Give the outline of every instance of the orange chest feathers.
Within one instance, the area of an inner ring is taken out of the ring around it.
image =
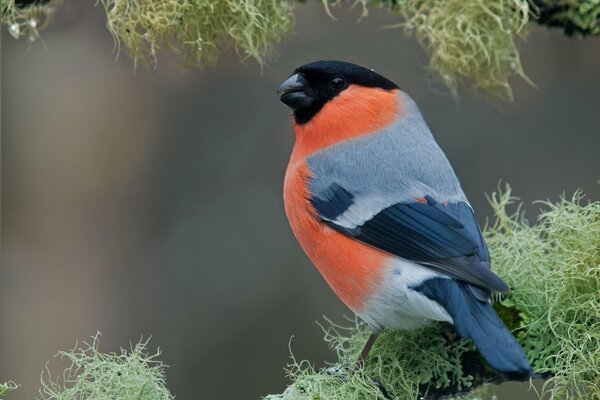
[[[311,176],[310,169],[304,161],[296,161],[289,164],[286,174],[284,186],[284,194],[285,210],[294,234],[305,252],[340,299],[351,309],[355,312],[360,312],[367,301],[380,284],[384,266],[389,256],[383,252],[352,239],[328,227],[319,221],[317,214],[310,202],[309,181]]]
[[[404,106],[401,101],[399,89],[388,91],[375,88],[369,88],[351,85],[345,91],[326,103],[323,107],[307,124],[295,124],[296,140],[291,162],[304,159],[314,153],[339,143],[372,133],[389,125],[396,119],[402,117],[404,113]]]

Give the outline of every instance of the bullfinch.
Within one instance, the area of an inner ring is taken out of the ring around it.
[[[491,292],[506,292],[510,288],[490,268],[490,255],[474,213],[447,158],[436,142],[414,101],[393,82],[367,68],[341,61],[317,61],[299,67],[279,88],[280,100],[292,110],[295,142],[285,177],[284,190],[285,210],[292,229],[302,248],[340,299],[373,330],[358,360],[364,362],[381,329],[415,329],[433,321],[443,321],[452,324],[460,337],[472,340],[489,365],[507,379],[528,379],[534,373],[523,349],[495,312],[490,301]]]

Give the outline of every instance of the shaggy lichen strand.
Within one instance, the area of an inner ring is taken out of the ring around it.
[[[508,188],[490,198],[496,216],[494,223],[484,230],[492,256],[494,269],[513,289],[496,307],[525,349],[536,371],[549,377],[539,397],[550,400],[575,399],[600,399],[600,202],[584,203],[580,192],[570,199],[564,198],[555,204],[545,203],[537,224],[529,225],[518,208],[513,214],[506,211],[516,203]],[[470,364],[477,363],[470,342],[450,339],[443,325],[435,325],[413,332],[384,332],[375,345],[365,366],[355,374],[349,372],[370,332],[365,326],[356,323],[345,331],[332,323],[324,338],[338,354],[338,362],[329,369],[317,371],[306,361],[299,362],[293,357],[287,372],[293,383],[282,394],[267,396],[269,400],[333,399],[385,399],[383,388],[392,398],[400,400],[417,399],[428,390],[442,393],[438,389],[451,388],[447,393],[468,389],[472,381],[476,385],[493,379],[494,374],[479,365],[471,375],[466,373]],[[465,398],[491,398],[489,388],[470,392]]]
[[[452,93],[456,93],[460,81],[472,80],[476,86],[489,93],[512,99],[512,90],[508,80],[513,76],[518,76],[533,84],[524,73],[516,43],[531,14],[538,23],[562,27],[568,35],[600,35],[600,0],[345,0],[321,0],[331,16],[330,6],[345,3],[362,6],[362,17],[367,16],[369,7],[385,7],[404,16],[404,22],[398,24],[415,37],[430,55],[429,70],[434,77],[446,85]],[[182,57],[184,65],[213,64],[224,47],[233,46],[243,59],[253,58],[262,64],[269,55],[272,45],[293,28],[292,8],[294,0],[101,0],[106,10],[108,28],[114,37],[118,48],[122,47],[132,56],[134,63],[156,63],[158,48],[168,48]],[[14,37],[26,36],[32,40],[39,36],[38,29],[54,6],[63,0],[21,0],[21,7],[15,5],[15,0],[0,0],[2,5],[2,23]]]
[[[62,0],[49,0],[28,2],[32,4],[21,4],[14,0],[0,0],[0,6],[2,11],[1,24],[6,27],[8,31],[14,38],[18,39],[25,36],[31,42],[39,38],[39,29],[42,29],[47,23],[49,17],[56,6],[62,2]]]
[[[472,79],[476,86],[493,95],[512,99],[512,90],[508,80],[512,76],[518,76],[532,84],[524,72],[515,40],[523,34],[523,29],[529,19],[530,8],[527,0],[355,0],[354,4],[362,4],[363,16],[368,15],[368,6],[388,7],[393,13],[400,13],[405,21],[388,27],[402,27],[408,35],[413,35],[430,56],[428,69],[434,77],[448,87],[452,94],[456,94],[460,80]],[[344,3],[342,0],[323,1],[327,7]]]
[[[522,320],[518,338],[524,346],[536,371],[555,375],[546,382],[543,391],[551,398],[600,398],[600,202],[589,202],[584,205],[582,193],[577,193],[570,199],[564,198],[556,204],[544,202],[544,209],[536,225],[530,226],[518,215],[509,216],[505,210],[513,201],[508,190],[504,195],[492,197],[492,204],[498,217],[495,224],[486,232],[496,271],[515,289],[510,296],[510,301],[519,309]]]
[[[15,383],[16,382],[10,381],[6,381],[8,382],[0,383],[0,400],[3,400],[5,395],[15,390],[20,386]]]
[[[164,365],[157,358],[161,351],[149,355],[147,351],[148,340],[140,341],[129,350],[121,349],[120,353],[100,353],[99,348],[99,334],[96,334],[90,344],[84,342],[71,350],[58,352],[57,356],[71,364],[58,379],[52,379],[49,366],[42,375],[42,387],[40,391],[43,400],[68,400],[113,399],[160,400],[170,400],[175,399],[166,387]]]
[[[356,373],[349,373],[370,333],[369,329],[357,321],[350,327],[342,327],[327,321],[330,325],[325,331],[325,340],[337,354],[338,362],[330,368],[317,371],[306,361],[299,362],[292,357],[292,363],[288,366],[287,374],[293,382],[283,394],[267,396],[267,400],[352,399],[378,399],[391,398],[401,400],[417,399],[424,387],[430,390],[447,388],[452,384],[459,390],[470,388],[472,377],[463,373],[461,363],[463,354],[473,350],[472,344],[466,341],[451,339],[440,333],[440,325],[433,325],[424,329],[409,332],[395,331],[384,331],[375,344],[364,367]]]
[[[290,2],[278,0],[161,0],[154,1],[134,0],[101,0],[106,10],[108,28],[114,37],[118,48],[125,47],[136,65],[140,62],[156,63],[158,49],[163,47],[182,55],[185,65],[213,64],[216,60],[221,47],[233,46],[242,59],[253,58],[262,64],[269,55],[272,45],[280,40],[283,34],[291,30],[293,23],[293,16]]]
[[[445,0],[441,1],[407,0],[399,7],[406,20],[403,26],[406,32],[413,33],[418,41],[430,54],[429,68],[433,75],[446,85],[455,94],[459,80],[467,78],[472,79],[478,87],[492,94],[506,97],[512,100],[512,91],[509,81],[510,76],[517,75],[529,82],[523,70],[515,39],[521,32],[528,20],[529,10],[527,0]]]

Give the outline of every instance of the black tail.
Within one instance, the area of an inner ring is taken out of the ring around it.
[[[471,291],[468,284],[451,279],[436,278],[426,281],[415,288],[430,299],[439,303],[450,315],[454,321],[455,329],[460,337],[472,339],[480,353],[491,367],[509,379],[518,380],[525,380],[534,375],[532,368],[523,349],[498,316],[489,302],[478,300]]]

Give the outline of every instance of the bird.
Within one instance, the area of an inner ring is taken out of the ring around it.
[[[452,324],[458,336],[472,341],[489,366],[506,379],[526,380],[533,376],[533,370],[523,349],[496,313],[491,303],[492,292],[508,292],[509,286],[491,270],[490,254],[473,210],[448,159],[434,138],[415,102],[398,85],[371,69],[343,61],[315,61],[296,68],[277,90],[280,100],[290,109],[295,141],[285,175],[283,188],[284,208],[292,230],[301,247],[342,302],[371,327],[371,333],[356,363],[364,363],[382,329],[416,329],[436,321]]]

